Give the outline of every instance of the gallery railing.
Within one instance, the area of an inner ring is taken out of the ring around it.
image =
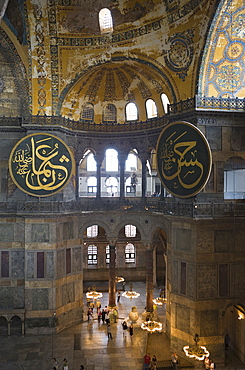
[[[22,124],[27,125],[27,124],[49,126],[63,126],[72,129],[82,131],[107,132],[113,132],[138,131],[157,128],[162,126],[167,123],[166,116],[149,119],[143,122],[141,121],[132,121],[121,123],[109,122],[105,122],[97,123],[86,121],[76,121],[60,116],[50,116],[42,115],[44,116],[37,115],[33,116],[31,115],[22,118]]]
[[[245,216],[245,203],[241,202],[217,203],[198,203],[194,202],[190,203],[173,202],[165,201],[159,199],[145,198],[120,200],[120,199],[103,198],[100,200],[84,198],[77,201],[63,202],[51,202],[47,201],[33,202],[0,202],[0,214],[16,214],[27,215],[29,214],[33,217],[42,214],[48,214],[49,216],[53,214],[64,214],[101,211],[130,212],[147,212],[151,213],[157,212],[169,216],[200,218],[227,217],[232,217]]]
[[[245,98],[229,98],[231,97],[226,98],[206,97],[207,96],[196,95],[195,97],[184,100],[179,102],[168,105],[168,115],[176,114],[179,113],[191,110],[217,110],[221,111],[225,110],[234,111],[245,111]]]

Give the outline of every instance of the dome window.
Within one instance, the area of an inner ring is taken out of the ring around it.
[[[158,117],[157,116],[157,109],[155,101],[151,99],[149,99],[146,101],[146,105],[147,119]]]
[[[168,98],[166,94],[162,93],[164,94],[161,94],[161,98],[164,110],[164,113],[167,114],[168,112],[168,106],[170,103]]]
[[[94,108],[92,103],[86,103],[83,108],[83,110],[81,116],[81,120],[84,122],[88,122],[92,123],[94,120]]]
[[[131,102],[126,105],[126,120],[129,121],[134,121],[138,119],[138,110],[136,104],[132,102]]]
[[[102,34],[106,33],[110,33],[113,32],[113,23],[111,13],[109,9],[105,8],[104,8],[100,10],[99,15],[99,20],[100,30]]]
[[[117,114],[116,107],[114,104],[109,104],[105,107],[104,111],[104,115],[103,120],[105,122],[116,122],[117,118]]]

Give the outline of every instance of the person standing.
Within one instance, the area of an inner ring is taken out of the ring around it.
[[[229,346],[229,343],[230,339],[228,334],[226,334],[224,342],[225,342],[225,350],[228,350]]]
[[[152,359],[151,360],[151,370],[155,370],[157,367],[157,362],[156,355],[153,355]]]
[[[146,354],[144,357],[144,370],[145,370],[149,369],[150,361],[151,363],[151,358],[149,354]]]
[[[117,295],[117,302],[119,303],[120,302],[121,294],[120,290],[118,290]]]
[[[206,370],[208,370],[210,367],[210,361],[208,357],[206,356],[204,360],[204,365]]]
[[[102,311],[102,321],[104,325],[106,313],[104,309]]]
[[[98,323],[100,323],[102,317],[102,313],[100,309],[99,309],[97,314],[98,318]]]
[[[213,360],[210,360],[210,364],[209,368],[210,370],[214,370],[215,369],[215,365]]]
[[[68,370],[68,362],[66,358],[63,360],[63,370]]]
[[[107,333],[108,339],[113,339],[112,336],[111,331],[111,327],[109,322],[107,325]]]
[[[124,336],[127,329],[127,327],[128,329],[127,324],[125,320],[122,324],[123,332],[123,336]]]
[[[134,333],[134,331],[133,324],[131,323],[129,330],[131,339],[131,341]]]
[[[178,357],[176,353],[173,353],[171,357],[171,359],[173,367],[174,370],[177,370],[178,361]]]
[[[55,368],[58,370],[59,366],[59,361],[55,358],[53,358],[52,361],[52,369]]]

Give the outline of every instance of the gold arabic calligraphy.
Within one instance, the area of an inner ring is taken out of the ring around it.
[[[38,190],[53,191],[61,187],[66,181],[69,175],[67,168],[62,163],[71,161],[67,156],[63,155],[59,157],[59,143],[57,142],[52,146],[47,142],[52,139],[51,137],[43,138],[35,142],[34,137],[31,137],[31,141],[30,145],[26,143],[26,149],[17,149],[12,158],[12,163],[16,164],[16,174],[25,178],[25,185],[30,189],[36,191]],[[52,161],[55,157],[61,164],[54,164]]]
[[[181,134],[175,139],[176,131],[168,137],[163,145],[161,153],[161,158],[163,159],[162,166],[162,171],[163,177],[167,180],[172,181],[170,180],[178,179],[180,185],[185,188],[188,189],[194,188],[198,184],[202,177],[204,172],[202,163],[200,163],[196,157],[198,151],[193,149],[196,147],[197,141],[179,141],[186,133],[186,131]],[[192,182],[188,181],[190,175],[194,175],[195,181]],[[177,183],[174,183],[174,187],[178,187]]]

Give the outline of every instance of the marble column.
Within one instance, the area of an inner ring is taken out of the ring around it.
[[[138,157],[141,159],[142,167],[142,178],[141,182],[142,198],[144,198],[146,197],[147,183],[147,169],[146,164],[147,162],[148,156],[145,152],[144,154],[142,154]]]
[[[97,190],[96,197],[97,199],[101,199],[101,167],[103,159],[104,158],[100,155],[95,155],[95,159],[97,164],[97,172],[96,176],[97,180]]]
[[[79,175],[80,161],[78,162],[76,162],[76,184],[75,195],[75,199],[78,200],[79,200]]]
[[[126,154],[119,154],[119,158],[120,174],[120,200],[123,200],[125,197],[125,167],[125,163],[127,156]]]
[[[153,248],[151,247],[147,247],[146,252],[146,311],[148,312],[152,312],[153,310]]]
[[[115,243],[109,242],[110,259],[109,270],[109,306],[111,307],[115,307],[116,305],[116,248]]]

